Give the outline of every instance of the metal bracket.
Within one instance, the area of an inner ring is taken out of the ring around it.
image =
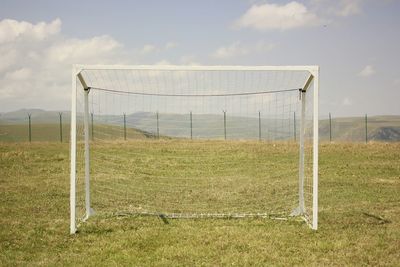
[[[305,93],[307,91],[305,89],[299,88],[299,100],[303,99],[302,98],[302,93]]]

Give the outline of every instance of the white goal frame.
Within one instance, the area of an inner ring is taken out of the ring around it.
[[[318,226],[318,149],[319,142],[318,123],[319,81],[319,66],[197,66],[163,65],[73,65],[72,72],[71,122],[70,155],[70,233],[73,234],[77,232],[76,215],[76,174],[77,168],[76,164],[77,156],[77,83],[78,79],[84,89],[84,141],[85,161],[84,165],[85,169],[85,219],[87,219],[94,213],[91,207],[90,188],[90,153],[89,130],[89,88],[84,78],[81,73],[85,70],[137,70],[182,71],[309,71],[309,76],[301,91],[301,114],[300,118],[299,153],[299,201],[298,206],[292,214],[295,215],[303,215],[305,210],[304,203],[304,165],[305,157],[304,153],[306,128],[305,127],[305,113],[306,97],[304,97],[311,84],[313,84],[313,97],[312,101],[313,105],[313,132],[312,185],[312,219],[310,226],[313,230],[317,230]]]

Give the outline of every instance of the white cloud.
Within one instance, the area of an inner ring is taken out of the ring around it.
[[[145,44],[141,50],[142,55],[143,54],[147,54],[153,52],[157,50],[156,46],[151,44],[146,44],[146,46]]]
[[[22,21],[18,21],[10,19],[5,19],[0,22],[0,44],[3,43],[12,42],[19,38],[26,37],[32,40],[43,40],[49,36],[57,34],[60,32],[61,24],[61,19],[56,19],[50,23],[40,22],[36,24],[32,24],[28,22]]]
[[[371,65],[367,65],[359,72],[359,76],[366,77],[368,77],[375,74],[376,73],[375,68]]]
[[[178,45],[178,43],[170,41],[171,42],[168,42],[163,45],[146,44],[139,50],[139,54],[144,55],[146,55],[152,53],[160,53],[160,52],[169,50],[177,47]]]
[[[51,109],[65,109],[69,107],[70,89],[70,76],[72,64],[117,64],[127,62],[122,45],[110,36],[96,36],[86,39],[68,38],[61,34],[61,20],[57,19],[49,23],[41,22],[37,24],[32,24],[28,22],[4,19],[0,23],[0,53],[2,57],[0,61],[0,97],[2,110],[8,110],[23,107],[41,107]]]
[[[253,50],[259,52],[267,52],[275,48],[276,46],[276,44],[263,42],[264,41],[259,41],[261,42],[257,42],[253,47]]]
[[[337,15],[340,16],[347,17],[345,16],[355,15],[361,13],[361,5],[362,1],[360,0],[341,0],[339,4],[339,6],[336,12]]]
[[[243,44],[240,42],[235,42],[231,44],[226,46],[222,46],[217,49],[212,55],[213,57],[223,59],[244,56],[252,53],[261,52],[265,52],[269,51],[275,47],[275,45],[273,44],[262,42],[258,42],[254,44]]]
[[[49,60],[56,62],[67,62],[71,63],[75,62],[86,63],[86,64],[93,59],[99,58],[98,61],[102,61],[101,59],[101,55],[104,55],[113,51],[122,46],[118,42],[111,37],[106,35],[95,37],[88,39],[68,39],[63,42],[52,45],[49,49],[48,54]]]
[[[27,68],[21,68],[19,69],[14,71],[8,72],[6,73],[4,78],[6,79],[15,80],[25,80],[31,77],[32,72],[31,69]]]
[[[308,10],[306,6],[296,1],[291,2],[283,5],[265,3],[259,5],[255,4],[248,9],[243,16],[236,21],[236,25],[241,28],[251,28],[262,31],[267,30],[287,30],[297,28],[321,25],[323,22],[317,15]]]
[[[1,57],[0,64],[0,72],[6,70],[12,66],[18,56],[16,49],[9,47],[5,48],[0,45],[0,53]]]
[[[12,110],[23,107],[38,107],[48,109],[69,109],[71,86],[71,70],[72,64],[135,64],[138,58],[145,60],[154,53],[164,52],[175,47],[179,44],[171,41],[158,45],[148,44],[136,51],[129,51],[118,41],[108,35],[94,36],[82,39],[73,38],[63,35],[61,27],[62,23],[59,18],[47,23],[43,22],[35,24],[23,21],[5,19],[0,21],[0,104],[0,111]],[[170,64],[166,61],[161,61],[157,64]],[[129,54],[134,54],[136,58],[129,56]]]
[[[227,46],[223,46],[217,49],[213,54],[214,57],[217,58],[229,58],[237,56],[242,56],[248,54],[248,49],[242,46],[241,46],[239,42],[235,42]]]
[[[165,59],[164,59],[162,60],[161,60],[155,63],[155,65],[171,65],[171,62]]]
[[[317,11],[319,15],[340,17],[346,17],[362,13],[362,7],[365,1],[366,0],[339,0],[335,1],[329,0],[310,0],[310,5],[313,10]],[[383,3],[383,0],[378,1]]]
[[[185,55],[180,58],[180,64],[189,65],[200,65],[200,64],[197,60],[196,56],[192,55]]]
[[[345,97],[342,101],[342,105],[345,106],[351,106],[352,104],[352,102],[350,98],[349,97]]]
[[[167,42],[165,45],[165,50],[176,48],[178,45],[178,43],[174,42]]]

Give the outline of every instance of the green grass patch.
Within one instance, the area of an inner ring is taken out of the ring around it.
[[[137,266],[213,266],[226,265],[291,266],[295,265],[310,266],[332,265],[337,266],[365,266],[369,265],[390,266],[399,265],[400,252],[400,144],[322,144],[320,148],[320,210],[319,231],[313,232],[304,223],[296,220],[282,221],[263,219],[202,219],[168,220],[168,225],[158,217],[136,216],[132,217],[94,216],[81,226],[77,235],[69,235],[69,148],[67,144],[36,142],[32,143],[0,143],[0,266],[34,266],[75,265],[104,266],[116,265]],[[169,169],[168,178],[203,177],[206,171],[196,172],[198,165],[188,157],[183,161],[174,161],[174,156],[179,147],[181,155],[192,155],[193,148],[205,155],[201,166],[211,166],[222,159],[228,159],[237,163],[254,158],[281,166],[292,166],[291,155],[294,150],[290,145],[274,147],[270,144],[253,142],[178,142],[174,140],[98,143],[93,145],[93,176],[100,180],[102,174],[113,174],[118,177],[122,171],[118,161],[122,156],[126,161],[144,167],[140,169],[135,168],[132,174],[142,178]],[[265,170],[257,170],[250,162],[248,168],[237,169],[225,163],[210,173],[219,177],[259,177]],[[105,151],[109,157],[95,151]]]

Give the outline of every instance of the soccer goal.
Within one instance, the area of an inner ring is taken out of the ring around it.
[[[92,216],[159,216],[166,219],[229,218],[245,218],[254,217],[289,220],[302,220],[316,231],[318,224],[318,110],[319,66],[184,66],[140,65],[136,66],[114,65],[73,65],[72,76],[70,203],[70,232],[75,234],[80,224]]]

